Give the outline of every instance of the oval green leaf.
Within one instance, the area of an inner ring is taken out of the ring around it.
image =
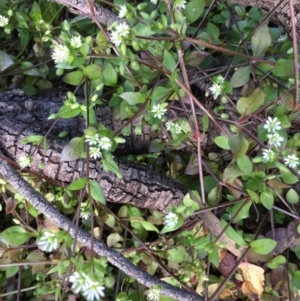
[[[262,255],[266,255],[272,252],[275,248],[277,244],[278,243],[274,240],[270,239],[257,239],[259,240],[252,241],[250,244],[250,245],[255,253]]]
[[[271,192],[267,191],[265,191],[261,193],[260,198],[262,204],[269,210],[271,210],[273,206],[274,202],[274,198]]]
[[[228,138],[224,136],[219,136],[214,138],[214,142],[221,148],[227,150],[229,150],[230,149],[229,142]]]
[[[106,204],[105,197],[102,188],[98,182],[94,180],[90,181],[90,192],[93,199],[104,205]]]
[[[84,137],[76,137],[72,139],[68,142],[68,143],[64,148],[61,154],[60,161],[61,162],[70,161],[74,161],[80,158],[84,151]]]
[[[82,80],[83,76],[83,72],[81,70],[77,70],[69,73],[64,76],[63,81],[64,82],[68,84],[76,86],[77,85],[79,85]]]
[[[120,98],[124,99],[128,104],[133,105],[144,103],[148,98],[148,95],[145,94],[140,92],[125,92],[118,96],[120,96]]]

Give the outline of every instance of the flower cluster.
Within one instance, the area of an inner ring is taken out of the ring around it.
[[[167,111],[166,107],[167,105],[167,103],[161,103],[163,104],[158,104],[153,106],[151,110],[151,113],[152,111],[154,117],[160,119],[162,119],[164,115]]]
[[[165,225],[168,227],[174,227],[178,222],[178,215],[176,213],[170,212],[165,216]]]
[[[75,48],[73,49],[80,48],[82,45],[81,37],[79,36],[72,36],[70,40],[70,43],[71,47]]]
[[[79,272],[75,272],[69,277],[69,281],[72,283],[72,288],[76,294],[80,292],[88,301],[98,300],[102,297],[104,297],[104,288],[99,281],[95,281],[91,279],[88,275],[83,272],[77,273]]]
[[[36,241],[39,248],[43,251],[47,252],[51,252],[57,250],[59,247],[59,242],[57,238],[55,233],[49,232],[51,231],[45,230],[47,231],[43,231],[41,236],[37,238],[37,241]]]
[[[125,23],[121,23],[117,25],[115,30],[112,32],[111,37],[111,41],[114,45],[118,47],[119,46],[122,44],[123,38],[127,37],[129,35],[130,31],[130,27]]]
[[[213,84],[209,89],[209,90],[215,100],[218,96],[222,94],[223,86],[225,80],[222,75],[218,75],[214,81],[213,79]]]
[[[125,18],[128,12],[127,9],[126,5],[125,4],[121,6],[120,5],[119,16],[118,14],[119,18]]]
[[[268,117],[268,118],[264,126],[264,127],[268,132],[267,136],[269,140],[268,141],[269,149],[264,149],[262,152],[263,159],[268,162],[273,162],[277,158],[276,154],[274,150],[270,149],[272,147],[279,147],[281,146],[281,142],[284,141],[284,138],[280,136],[278,132],[276,132],[282,129],[281,122],[280,122],[277,117],[271,118],[273,117]],[[296,168],[299,164],[299,159],[296,155],[292,154],[284,158],[285,164],[291,168]]]
[[[102,137],[101,139],[97,133],[92,136],[86,135],[86,142],[88,142],[90,147],[89,149],[91,158],[95,159],[100,158],[102,157],[102,153],[101,150],[110,150],[112,146],[112,143],[110,138],[106,137]]]

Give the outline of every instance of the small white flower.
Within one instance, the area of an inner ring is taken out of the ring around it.
[[[109,150],[112,146],[112,143],[110,138],[106,137],[102,137],[101,139],[100,137],[99,144],[100,148],[105,150]]]
[[[86,135],[86,139],[85,141],[89,143],[90,146],[97,145],[99,144],[100,140],[99,136],[100,135],[96,134],[93,136]]]
[[[277,42],[283,42],[287,40],[288,39],[288,35],[286,34],[282,35],[277,39]]]
[[[25,155],[26,154],[21,154],[17,160],[18,163],[21,169],[23,169],[27,167],[30,167],[32,163],[32,158]]]
[[[176,9],[177,8],[181,10],[181,9],[185,9],[186,5],[186,0],[175,0],[174,2],[173,9]]]
[[[262,153],[263,157],[267,162],[271,162],[274,161],[274,160],[276,156],[274,152],[270,149],[264,149]]]
[[[4,26],[8,25],[9,19],[1,15],[0,16],[0,27],[6,27]]]
[[[211,93],[212,94],[214,99],[217,99],[218,96],[221,95],[222,91],[222,87],[219,85],[215,83],[209,88],[209,89]]]
[[[125,4],[121,6],[120,5],[119,16],[118,14],[119,18],[122,18],[126,17],[127,12],[128,13],[126,5]]]
[[[172,122],[171,121],[167,121],[166,124],[166,128],[169,132],[173,126]]]
[[[52,58],[55,62],[57,64],[64,62],[67,60],[70,54],[69,50],[66,45],[57,44],[59,45],[55,45],[54,50],[51,56]]]
[[[296,155],[292,154],[293,155],[288,155],[285,159],[284,157],[285,164],[292,168],[296,168],[299,164],[299,159]]]
[[[177,224],[178,220],[178,215],[175,213],[172,212],[168,213],[165,217],[165,225],[168,227],[173,227]]]
[[[275,146],[280,147],[281,145],[281,141],[282,141],[285,139],[279,135],[279,134],[275,132],[276,133],[270,134],[267,135],[267,136],[269,140],[269,142],[268,140],[270,146]]]
[[[157,0],[151,0],[151,4],[152,3],[155,5],[157,5]]]
[[[277,120],[279,119],[277,117],[271,118],[269,115],[267,122],[266,120],[266,124],[264,126],[265,129],[267,129],[267,131],[271,133],[275,133],[277,131],[281,129],[281,122]]]
[[[182,130],[181,126],[177,123],[175,123],[174,128],[175,128],[175,132],[176,134],[180,134]]]
[[[83,202],[81,203],[80,212],[80,217],[83,219],[88,219],[90,216],[90,207],[88,202]]]
[[[57,239],[55,234],[49,231],[43,231],[42,236],[37,238],[37,242],[36,240],[38,246],[42,251],[51,252],[58,249],[59,248],[59,244],[58,239]]]
[[[166,127],[168,131],[171,131],[171,129],[175,129],[174,130],[176,134],[180,134],[182,130],[180,125],[177,123],[169,121],[166,122]]]
[[[119,34],[118,32],[113,32],[111,35],[110,39],[113,44],[118,47],[119,46],[120,46],[122,42],[122,38]]]
[[[94,281],[90,279],[87,281],[87,285],[86,288],[82,293],[85,298],[89,301],[98,300],[102,297],[104,297],[104,289],[105,289],[98,281]]]
[[[156,288],[151,288],[148,293],[147,295],[147,299],[150,301],[159,301],[160,299],[161,290]]]
[[[166,112],[168,110],[161,105],[163,104],[157,104],[152,107],[151,112],[155,115],[153,116],[159,119],[163,119],[162,118]]]
[[[74,48],[80,48],[82,45],[81,37],[79,36],[73,36],[70,40],[70,45]]]
[[[100,149],[99,146],[90,146],[89,151],[90,157],[94,159],[97,159],[102,157],[102,154]]]
[[[69,277],[69,281],[72,283],[72,287],[71,287],[75,293],[78,293],[82,291],[85,291],[88,285],[89,278],[85,273],[81,272],[82,273],[75,272]]]
[[[130,32],[130,26],[129,28],[128,24],[124,23],[122,23],[118,25],[116,29],[116,33],[117,31],[121,37],[126,37]]]

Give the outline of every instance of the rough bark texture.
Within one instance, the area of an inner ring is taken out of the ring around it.
[[[251,6],[260,8],[267,16],[279,3],[279,6],[274,12],[271,17],[277,25],[281,25],[288,34],[291,34],[291,18],[289,6],[289,0],[229,0],[228,2],[234,4],[238,4],[242,6]],[[300,0],[293,0],[295,13],[293,17],[295,24],[296,24],[297,40],[300,41]]]
[[[81,136],[84,128],[84,123],[83,119],[78,118],[71,120],[59,120],[55,125],[48,137],[49,144],[49,148],[45,151],[41,145],[35,152],[36,146],[22,144],[21,142],[27,135],[45,135],[53,123],[53,121],[46,120],[49,115],[56,112],[62,103],[62,99],[40,99],[28,98],[21,92],[14,91],[4,94],[0,94],[0,150],[11,159],[15,160],[22,154],[31,155],[33,159],[33,163],[30,171],[55,181],[61,185],[67,184],[80,177],[84,176],[83,172],[85,171],[84,160],[80,160],[72,162],[60,162],[60,155],[62,150],[68,141],[74,137]],[[89,174],[91,179],[95,179],[99,182],[103,189],[107,200],[116,203],[128,203],[140,207],[157,209],[165,212],[170,205],[178,205],[186,192],[185,188],[160,174],[148,166],[135,164],[117,159],[122,176],[122,179],[117,178],[114,174],[105,172],[99,162],[91,161]],[[59,133],[65,130],[68,134],[67,138],[61,139],[57,138]],[[134,150],[129,140],[129,151]],[[39,166],[43,162],[44,168],[40,170]],[[106,110],[103,115],[107,116]]]

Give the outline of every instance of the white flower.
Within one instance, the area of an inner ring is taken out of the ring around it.
[[[87,202],[83,202],[81,203],[80,212],[80,217],[83,219],[88,219],[90,216],[90,210],[89,203]]]
[[[94,159],[97,159],[102,157],[102,154],[100,149],[99,146],[90,146],[89,151],[90,157]]]
[[[275,146],[280,147],[281,143],[284,139],[285,138],[281,137],[278,133],[274,133],[272,134],[268,134],[267,136],[269,140],[268,143],[269,141],[270,146]]]
[[[277,42],[283,42],[287,40],[288,39],[288,35],[286,34],[282,35],[277,39]]]
[[[264,149],[262,153],[264,159],[268,162],[272,162],[275,158],[275,153],[270,149]]]
[[[156,288],[151,288],[147,295],[147,299],[150,301],[158,301],[160,300],[160,296],[161,290]]]
[[[167,121],[166,124],[166,128],[169,132],[173,126],[173,123],[171,121]]]
[[[78,48],[82,46],[82,44],[81,37],[79,36],[73,36],[70,40],[70,45],[74,48]]]
[[[157,104],[152,107],[151,112],[155,115],[153,116],[159,119],[163,119],[162,118],[166,112],[167,110],[166,108],[161,105],[163,104]]]
[[[69,50],[66,45],[57,44],[59,45],[55,45],[54,50],[51,56],[52,58],[55,62],[57,64],[61,63],[67,60],[70,54]]]
[[[222,87],[218,84],[214,83],[209,89],[211,93],[212,94],[214,99],[218,99],[217,98],[222,92]]]
[[[126,17],[127,12],[128,12],[125,4],[121,6],[120,5],[119,16],[118,14],[119,18],[122,18]]]
[[[130,26],[129,28],[128,24],[124,23],[122,23],[118,25],[116,29],[116,30],[119,34],[122,37],[126,37],[130,32]]]
[[[292,154],[293,155],[288,155],[285,159],[284,157],[285,164],[292,168],[296,168],[299,164],[299,159],[296,155]]]
[[[122,41],[122,39],[118,32],[113,32],[111,35],[110,39],[113,44],[118,47],[119,46],[121,45]]]
[[[174,2],[173,9],[177,8],[180,9],[185,9],[186,5],[186,0],[175,0]]]
[[[281,124],[277,117],[271,118],[269,115],[267,122],[266,120],[266,124],[264,126],[265,129],[267,129],[267,131],[271,133],[275,133],[277,131],[281,129]]]
[[[0,16],[0,27],[6,27],[4,26],[8,25],[9,19],[1,15]]]
[[[105,149],[103,150],[108,150],[112,147],[112,143],[110,139],[111,138],[106,137],[102,137],[101,139],[100,137],[99,144],[100,148]]]
[[[97,145],[99,144],[100,140],[99,136],[100,135],[96,134],[93,136],[86,135],[86,139],[85,141],[89,143],[90,146]]]
[[[157,5],[157,0],[151,0],[151,4],[152,3],[155,5]]]
[[[180,134],[182,130],[181,126],[177,123],[176,122],[174,126],[176,134]]]
[[[27,167],[30,167],[32,163],[32,158],[25,155],[26,154],[21,154],[17,160],[18,163],[21,169],[23,169]]]
[[[166,127],[168,131],[171,131],[171,129],[175,129],[174,130],[176,134],[180,134],[182,130],[180,125],[177,123],[169,121],[166,122]]]
[[[165,217],[165,225],[168,227],[173,227],[177,224],[178,220],[178,215],[175,213],[172,212],[168,213]]]
[[[83,296],[89,301],[98,300],[102,297],[104,297],[104,290],[105,288],[99,283],[101,282],[90,280],[92,279],[88,279],[86,288],[85,289],[82,293]]]
[[[78,293],[82,291],[85,291],[88,285],[89,278],[85,273],[81,272],[82,273],[75,272],[69,277],[69,281],[74,284],[72,284],[72,288],[75,293]]]
[[[42,236],[37,238],[37,244],[40,249],[47,252],[51,252],[58,249],[59,248],[59,244],[58,239],[57,239],[55,234],[49,231],[43,231],[42,234]]]

